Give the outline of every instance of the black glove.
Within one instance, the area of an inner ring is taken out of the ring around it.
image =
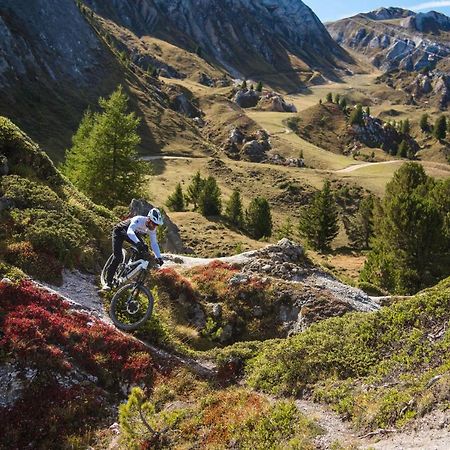
[[[164,260],[161,258],[157,258],[158,263],[161,267],[164,263]]]
[[[143,254],[148,253],[148,246],[144,243],[140,242],[136,244],[136,248],[138,249],[139,253]]]

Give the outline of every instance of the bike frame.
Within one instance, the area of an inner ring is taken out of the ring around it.
[[[119,285],[123,284],[127,281],[136,276],[140,271],[146,272],[149,266],[149,261],[142,259],[140,259],[135,261],[129,262],[125,264],[124,269],[132,269],[128,274],[124,276],[120,276],[117,280],[117,282]]]

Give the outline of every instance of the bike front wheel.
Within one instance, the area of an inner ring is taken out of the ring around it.
[[[113,296],[110,307],[110,317],[116,327],[122,330],[127,331],[134,330],[140,327],[145,321],[149,319],[152,314],[154,301],[152,294],[146,287],[138,283],[131,283],[121,287]]]

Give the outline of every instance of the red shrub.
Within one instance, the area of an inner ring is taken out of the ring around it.
[[[75,365],[95,376],[107,387],[115,386],[117,389],[121,383],[143,383],[150,385],[153,378],[154,366],[151,356],[143,345],[100,321],[84,313],[69,311],[67,303],[57,296],[39,289],[29,281],[25,281],[18,285],[0,284],[0,324],[3,334],[0,344],[19,359],[24,365],[31,365],[42,371],[51,371],[65,372]],[[137,361],[132,361],[133,355],[138,355]]]
[[[81,435],[98,422],[106,407],[106,401],[100,390],[94,387],[73,386],[69,388],[65,388],[55,383],[49,384],[33,383],[24,393],[21,399],[12,406],[7,408],[0,408],[0,421],[2,428],[0,435],[0,448],[17,449],[33,448],[38,449],[63,448],[65,438],[73,434]]]
[[[169,294],[172,301],[182,294],[184,294],[187,300],[194,301],[197,299],[197,295],[189,280],[181,275],[173,269],[167,268],[155,272],[154,277],[155,281],[163,290]]]

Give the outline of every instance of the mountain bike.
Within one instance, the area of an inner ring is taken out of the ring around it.
[[[140,327],[152,315],[154,300],[150,290],[144,284],[150,269],[155,269],[159,266],[154,258],[148,253],[142,254],[132,246],[129,254],[124,248],[122,251],[122,260],[117,269],[112,282],[112,288],[119,288],[114,294],[111,300],[109,314],[112,321],[117,328],[126,331],[134,330]],[[106,262],[103,268],[100,276],[102,285],[106,285],[106,277],[107,271],[113,259],[113,255],[111,255]]]

